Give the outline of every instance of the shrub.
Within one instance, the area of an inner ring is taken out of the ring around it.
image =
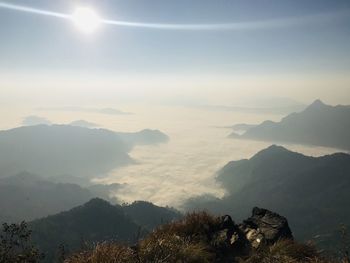
[[[279,240],[274,244],[270,246],[266,246],[262,247],[255,251],[247,259],[242,262],[249,263],[291,263],[322,262],[317,251],[313,245],[309,244],[300,244],[292,240]],[[319,260],[321,261],[314,261]]]
[[[179,221],[161,226],[154,231],[132,248],[114,243],[101,243],[91,250],[75,254],[64,262],[67,263],[170,263],[195,263],[228,262],[232,263],[236,262],[245,263],[350,263],[346,259],[338,261],[328,260],[320,256],[318,252],[312,244],[301,244],[291,240],[280,240],[271,245],[265,245],[255,249],[250,250],[246,253],[237,254],[232,247],[228,248],[228,254],[224,248],[213,243],[217,238],[214,233],[221,231],[220,224],[220,218],[216,218],[205,212],[189,214]],[[237,255],[244,255],[244,258],[239,259]]]
[[[197,213],[191,213],[187,214],[184,218],[176,222],[164,225],[158,228],[155,232],[162,232],[179,236],[183,237],[187,239],[192,242],[206,242],[210,240],[219,223],[219,219],[213,216],[206,212],[199,212]]]
[[[0,232],[0,263],[36,263],[40,261],[44,256],[38,252],[40,251],[32,244],[30,239],[31,235],[31,232],[25,222],[18,224],[10,224],[4,223]]]
[[[153,233],[147,238],[140,242],[138,250],[139,257],[141,260],[141,262],[148,263],[175,262],[190,263],[201,263],[212,262],[214,256],[209,250],[205,243],[197,242],[192,242],[188,239],[175,234],[160,231]]]
[[[136,255],[132,249],[126,246],[120,245],[120,244],[104,242],[105,243],[100,243],[95,246],[92,250],[83,252],[77,253],[73,255],[69,258],[64,261],[64,263],[131,263],[138,262],[136,256]]]
[[[217,225],[217,219],[205,212],[188,214],[185,218],[176,222],[164,225],[157,229],[147,237],[138,243],[134,250],[130,248],[120,245],[108,243],[103,243],[98,245],[92,250],[87,252],[77,253],[65,261],[65,263],[108,263],[131,262],[135,263],[139,262],[146,263],[166,263],[164,262],[174,263],[178,262],[185,263],[199,263],[214,262],[215,254],[207,243],[211,234],[212,229]]]

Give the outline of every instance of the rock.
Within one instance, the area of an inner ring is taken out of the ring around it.
[[[220,258],[220,262],[233,262],[234,257],[246,254],[250,248],[250,245],[246,238],[244,234],[239,227],[232,219],[229,215],[225,215],[218,218],[218,223],[213,234],[212,233],[211,245],[217,251],[216,256]]]
[[[232,235],[233,235],[237,228],[237,226],[229,215],[225,215],[218,218],[217,221],[218,223],[214,231],[212,241],[211,243],[215,246],[224,246],[226,247],[230,245],[230,240]]]
[[[230,228],[235,228],[236,226],[233,220],[232,220],[231,216],[227,215],[220,217],[219,222],[220,220],[220,227],[221,229]]]
[[[245,235],[247,240],[248,240],[253,248],[258,248],[262,243],[270,245],[281,239],[293,239],[293,236],[288,224],[288,222],[286,218],[268,210],[255,207],[252,212],[252,216],[249,218],[243,221],[243,223],[239,226],[241,230]]]

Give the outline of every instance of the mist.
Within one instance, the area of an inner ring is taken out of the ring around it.
[[[247,140],[243,140],[228,138],[232,130],[230,126],[241,123],[258,124],[266,120],[278,121],[285,115],[273,113],[244,112],[225,110],[205,109],[192,106],[170,105],[130,105],[124,104],[122,109],[133,114],[104,114],[94,111],[78,111],[74,108],[70,110],[66,108],[57,108],[53,110],[34,108],[6,116],[12,120],[18,120],[13,124],[9,123],[3,126],[20,126],[25,114],[31,113],[44,123],[69,124],[75,120],[84,120],[89,123],[97,123],[100,128],[118,132],[135,132],[145,128],[158,129],[169,137],[169,142],[156,145],[136,145],[129,153],[132,163],[122,166],[115,164],[115,168],[101,175],[101,171],[94,177],[90,170],[89,181],[94,184],[108,184],[117,183],[123,186],[110,194],[122,202],[132,202],[136,200],[147,200],[159,205],[170,205],[180,209],[187,199],[204,194],[209,194],[220,198],[225,195],[225,190],[215,179],[218,170],[230,161],[249,158],[259,151],[269,146],[272,143]],[[307,155],[320,156],[338,151],[337,149],[293,144],[283,144],[292,150],[296,150]],[[79,173],[71,174],[71,176],[80,176],[87,172],[88,167],[84,165]],[[265,100],[255,103],[260,110]],[[279,101],[275,98],[267,102]],[[113,162],[109,162],[109,167],[113,167]],[[46,173],[39,175],[47,176]],[[77,165],[75,169],[80,169]]]

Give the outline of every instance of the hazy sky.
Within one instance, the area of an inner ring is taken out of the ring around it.
[[[87,101],[100,98],[99,102],[108,101],[111,97],[141,99],[160,97],[183,97],[205,100],[209,103],[228,103],[238,96],[265,95],[290,97],[307,102],[318,97],[331,103],[350,103],[350,1],[311,0],[263,0],[255,1],[219,0],[215,1],[201,0],[108,0],[85,1],[9,0],[0,2],[0,6],[7,3],[67,14],[72,14],[77,6],[90,6],[104,19],[157,24],[176,24],[171,28],[149,28],[108,25],[101,25],[95,33],[87,35],[78,31],[70,20],[4,8],[0,8],[0,87],[5,101],[21,101],[27,99],[37,103],[39,93],[50,103],[57,102],[57,94],[62,94],[64,102],[72,104],[78,95]]]

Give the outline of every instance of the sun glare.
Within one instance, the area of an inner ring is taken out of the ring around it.
[[[94,10],[88,7],[78,7],[74,12],[72,15],[72,19],[76,27],[81,31],[88,34],[95,32],[96,30],[99,26],[101,22],[101,20],[97,14]]]

